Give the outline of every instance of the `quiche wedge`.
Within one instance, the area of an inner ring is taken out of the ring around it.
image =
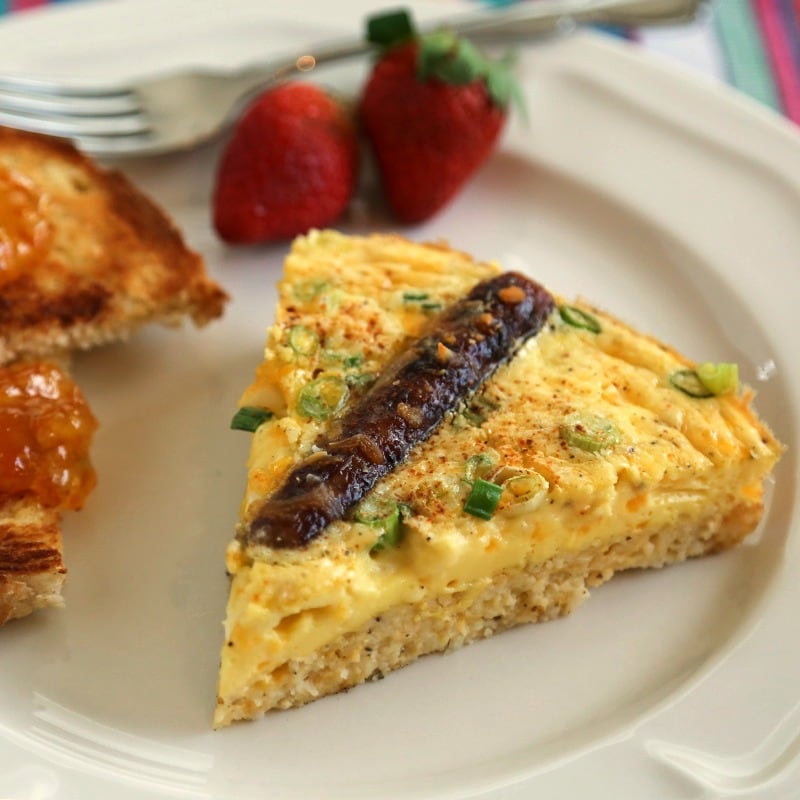
[[[733,547],[757,527],[762,514],[764,483],[783,448],[750,407],[751,392],[738,387],[734,365],[697,365],[662,343],[581,302],[567,303],[541,289],[538,325],[509,346],[490,369],[439,412],[441,419],[396,459],[392,449],[403,432],[421,427],[425,410],[407,399],[424,393],[430,405],[459,368],[476,360],[464,350],[504,327],[503,310],[523,301],[527,278],[509,285],[500,268],[444,246],[416,244],[397,236],[348,237],[333,231],[315,231],[293,243],[279,287],[279,307],[253,382],[243,393],[233,426],[254,430],[238,530],[225,555],[231,580],[214,722],[216,727],[307,702],[381,676],[428,653],[450,650],[521,623],[552,619],[568,613],[618,570],[662,566]],[[425,373],[403,372],[421,346],[440,366]],[[447,326],[469,319],[474,332],[462,339]],[[487,285],[493,299],[473,299]]]

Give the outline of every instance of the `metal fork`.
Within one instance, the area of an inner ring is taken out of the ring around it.
[[[71,139],[86,152],[102,157],[126,157],[152,155],[190,148],[217,136],[231,123],[249,100],[267,85],[309,71],[327,63],[343,60],[367,53],[372,47],[362,38],[327,42],[290,56],[248,66],[235,72],[192,71],[145,79],[129,85],[66,85],[57,82],[21,77],[0,77],[0,125],[49,134]],[[435,22],[434,28],[447,28],[483,43],[518,43],[569,32],[586,23],[628,26],[683,22],[693,19],[707,0],[532,0],[500,9],[489,9]]]

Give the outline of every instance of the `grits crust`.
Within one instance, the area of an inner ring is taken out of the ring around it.
[[[458,412],[449,415],[428,440],[416,446],[407,460],[379,482],[370,494],[411,508],[399,545],[375,552],[376,529],[348,518],[332,523],[322,535],[300,550],[250,546],[244,534],[261,501],[312,448],[332,422],[304,418],[299,401],[304,386],[321,372],[348,375],[342,364],[358,362],[358,373],[377,373],[407,341],[422,335],[431,317],[416,298],[445,306],[500,269],[444,247],[416,245],[394,236],[348,237],[325,230],[297,240],[287,260],[276,321],[269,333],[264,360],[240,404],[267,407],[275,415],[254,432],[238,536],[228,547],[227,564],[232,580],[222,653],[215,726],[254,717],[269,709],[292,707],[388,673],[424,654],[451,649],[521,623],[550,619],[570,612],[597,586],[622,569],[662,566],[734,546],[758,525],[763,509],[763,483],[781,453],[781,446],[750,408],[750,392],[700,399],[681,394],[669,381],[669,374],[695,365],[672,349],[581,301],[574,304],[601,321],[598,333],[564,323],[558,314]],[[519,509],[503,500],[490,520],[477,519],[462,510],[470,488],[463,478],[468,458],[485,453],[504,467],[540,476],[547,487],[536,503]],[[566,417],[589,412],[613,423],[620,440],[596,453],[566,442],[560,431]],[[313,330],[318,347],[299,352],[286,344],[296,326]]]
[[[452,651],[523,623],[548,621],[570,613],[589,597],[589,590],[606,582],[618,571],[633,568],[658,568],[736,546],[757,522],[760,511],[749,506],[734,510],[722,521],[717,514],[699,521],[693,530],[681,528],[654,532],[646,538],[628,536],[607,546],[591,548],[572,556],[556,556],[543,563],[533,562],[498,572],[470,589],[457,591],[413,603],[397,606],[303,658],[288,661],[264,679],[256,681],[248,694],[218,710],[215,721],[218,726],[254,717],[270,709],[285,709],[303,705],[320,697],[346,690],[366,681],[378,679],[426,654]]]

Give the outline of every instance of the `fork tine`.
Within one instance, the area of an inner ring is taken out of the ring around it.
[[[43,116],[10,112],[0,110],[0,124],[22,129],[67,138],[86,137],[115,137],[145,134],[151,131],[151,125],[143,114],[133,114],[114,116],[102,116],[94,117],[88,116],[74,117],[53,115]]]
[[[0,110],[4,111],[46,115],[50,114],[72,116],[114,116],[139,112],[139,103],[137,97],[132,93],[102,96],[69,95],[65,96],[12,93],[0,89]]]
[[[117,85],[65,84],[54,81],[43,79],[5,75],[0,78],[0,91],[20,94],[43,95],[54,97],[72,97],[95,98],[114,97],[130,95],[131,91],[130,87]]]
[[[157,154],[163,150],[151,135],[145,133],[113,137],[93,137],[79,136],[73,137],[73,142],[84,152],[100,157],[125,157]]]

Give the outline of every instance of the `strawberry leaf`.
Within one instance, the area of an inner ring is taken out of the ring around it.
[[[521,94],[517,83],[512,74],[513,57],[507,56],[495,61],[490,60],[469,40],[457,38],[452,32],[442,30],[420,37],[418,72],[420,80],[435,78],[451,85],[466,85],[478,80],[484,81],[488,92],[494,104],[502,108],[507,107],[511,101],[521,106]]]
[[[489,65],[485,58],[476,47],[466,40],[459,39],[450,32],[442,31],[422,37],[420,44],[418,73],[422,81],[432,77],[453,85],[465,85],[485,77]]]
[[[496,104],[502,107],[507,106],[510,102],[517,86],[516,82],[506,65],[498,63],[489,66],[485,76],[488,91]]]
[[[418,60],[418,76],[422,82],[432,77],[440,77],[440,71],[443,65],[449,60],[457,45],[457,41],[454,35],[445,31],[439,31],[423,37],[420,41]]]

